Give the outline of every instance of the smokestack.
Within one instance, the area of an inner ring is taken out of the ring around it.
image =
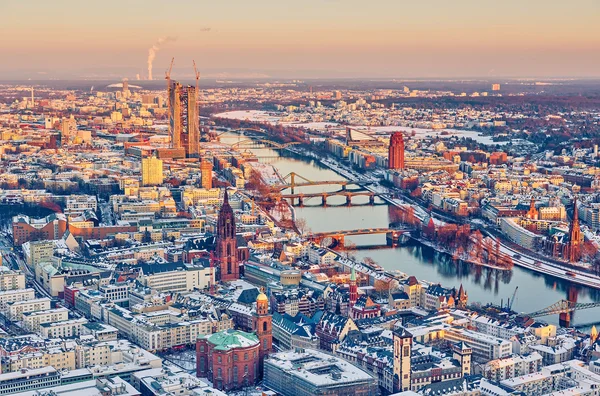
[[[159,38],[157,42],[153,46],[149,48],[148,53],[148,57],[147,61],[148,67],[148,79],[153,80],[152,72],[153,66],[153,62],[156,56],[156,54],[161,48],[164,43],[177,40],[178,38],[174,37],[167,36]]]

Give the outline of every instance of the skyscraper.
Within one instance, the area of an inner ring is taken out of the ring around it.
[[[220,269],[220,281],[230,281],[239,279],[239,268],[237,260],[237,241],[235,221],[235,217],[232,209],[229,203],[227,189],[225,189],[224,196],[224,201],[218,216],[217,225],[216,251]]]
[[[122,97],[124,98],[128,98],[130,95],[130,91],[128,85],[128,79],[126,78],[125,77],[122,81]]]
[[[150,186],[161,185],[163,182],[163,161],[155,157],[148,157],[142,159],[141,167],[142,169],[142,186]]]
[[[401,132],[394,132],[390,139],[389,151],[388,156],[388,169],[394,169],[403,170],[405,166],[404,161],[404,143],[403,136]]]
[[[169,80],[168,90],[169,100],[169,120],[172,148],[179,149],[184,149],[186,157],[191,158],[199,158],[199,144],[200,140],[199,131],[199,122],[197,108],[197,88],[190,86],[182,86],[178,81]]]
[[[206,160],[203,160],[200,165],[201,175],[201,184],[202,188],[209,189],[211,189],[213,185],[212,184],[212,172],[213,166],[211,162]]]

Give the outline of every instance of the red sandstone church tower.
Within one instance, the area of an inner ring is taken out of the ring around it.
[[[220,268],[220,281],[230,281],[239,279],[239,267],[237,259],[237,241],[235,221],[235,217],[232,209],[229,203],[227,189],[225,189],[224,196],[224,201],[218,216],[217,227],[216,252]]]
[[[574,199],[574,204],[573,217],[569,229],[569,241],[568,256],[569,262],[573,263],[578,262],[581,258],[581,250],[582,236],[580,227],[579,223],[579,219],[577,203],[577,196]]]
[[[256,334],[260,342],[260,350],[259,354],[261,362],[261,368],[263,359],[272,351],[272,316],[269,312],[268,302],[268,298],[264,293],[260,293],[257,297],[256,302],[256,312],[254,320],[255,325],[254,326]]]
[[[394,132],[390,139],[389,151],[388,156],[388,169],[402,170],[405,168],[404,157],[404,145],[403,134],[400,132]]]
[[[350,306],[354,306],[358,298],[357,287],[355,270],[352,266],[351,272],[349,288],[349,298]]]

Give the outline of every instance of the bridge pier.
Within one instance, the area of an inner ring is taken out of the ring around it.
[[[347,185],[344,184],[341,186],[341,190],[344,191],[347,189]]]
[[[346,195],[346,206],[351,206],[352,202],[352,200],[351,195]]]
[[[304,206],[303,201],[303,197],[299,196],[301,197],[298,197],[298,206],[302,207]]]
[[[370,195],[369,198],[369,203],[370,205],[374,205],[375,203],[375,197],[374,195]]]
[[[399,243],[400,233],[394,232],[396,231],[386,232],[386,241],[388,246],[395,247],[399,245]]]
[[[570,327],[570,316],[571,316],[569,312],[563,312],[559,314],[559,326],[565,328]]]
[[[327,205],[327,200],[328,194],[324,194],[320,197],[322,197],[322,206],[326,207]]]

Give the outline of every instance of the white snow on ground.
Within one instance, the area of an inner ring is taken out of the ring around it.
[[[569,269],[568,271],[577,275],[574,277],[565,274],[567,270],[560,268],[553,264],[539,261],[513,249],[501,243],[500,248],[501,252],[513,257],[514,264],[541,273],[550,275],[576,283],[596,288],[600,288],[600,278],[575,269]],[[517,259],[513,256],[518,253],[521,257]],[[538,265],[534,264],[538,261]]]
[[[246,111],[240,110],[242,111],[233,111],[216,114],[214,117],[231,119],[246,120],[253,121],[266,122],[277,123],[280,119],[280,117],[272,115],[268,112],[256,110],[250,110]]]
[[[281,184],[283,182],[280,177],[279,173],[277,171],[272,165],[256,162],[252,163],[252,168],[259,172],[264,182],[269,185]]]
[[[480,143],[488,145],[502,145],[508,142],[493,142],[492,136],[486,136],[480,135],[480,132],[468,130],[446,129],[433,130],[429,129],[398,126],[359,126],[351,125],[353,129],[370,133],[402,131],[410,133],[414,130],[416,138],[422,138],[426,137],[437,136],[443,139],[448,139],[454,136],[459,137],[471,138]],[[283,115],[280,116],[273,112],[268,112],[257,110],[248,110],[246,111],[233,111],[216,114],[215,117],[273,123],[280,123]],[[332,128],[341,127],[338,123],[332,122],[309,122],[305,123],[291,122],[283,122],[282,125],[286,125],[311,129],[320,131],[324,131]],[[448,133],[442,136],[442,132]]]

